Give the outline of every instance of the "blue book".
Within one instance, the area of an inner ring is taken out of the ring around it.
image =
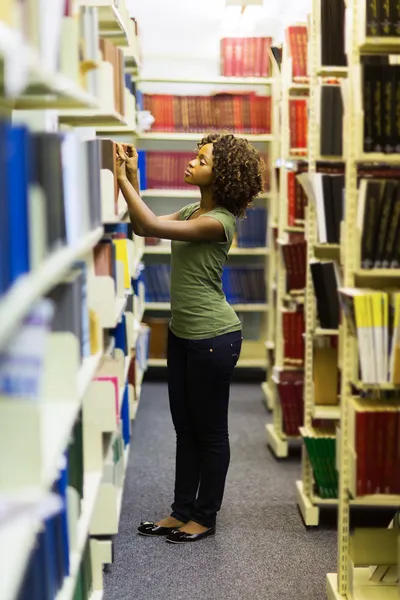
[[[68,473],[67,460],[66,460],[65,467],[60,472],[60,476],[57,485],[57,490],[62,500],[62,510],[59,516],[60,518],[60,529],[62,548],[63,574],[64,578],[70,574],[70,553],[68,529],[67,504]]]
[[[125,313],[121,319],[117,326],[113,329],[112,334],[115,338],[115,347],[122,350],[126,356],[128,353],[127,341],[126,330],[126,318]]]
[[[28,168],[29,158],[29,136],[27,128],[21,125],[12,126],[8,125],[6,129],[7,149],[7,187],[9,191],[9,229],[10,255],[10,275],[12,283],[20,276],[30,271],[29,250],[29,229],[28,206],[28,182],[29,172]]]
[[[136,106],[138,111],[142,111],[144,109],[143,98],[143,93],[139,90],[137,88],[136,93]]]
[[[140,190],[142,191],[147,189],[147,183],[146,160],[146,151],[142,150],[137,150],[138,156],[138,160],[139,180]]]
[[[122,436],[126,447],[129,444],[131,436],[130,423],[129,398],[128,387],[129,386],[125,386],[123,397],[121,410],[122,428]]]

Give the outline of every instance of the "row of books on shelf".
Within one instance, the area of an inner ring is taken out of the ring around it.
[[[363,68],[363,100],[364,116],[363,147],[365,153],[374,152],[391,154],[399,152],[400,144],[400,137],[396,117],[399,104],[400,66],[388,64],[365,64]]]
[[[286,270],[287,284],[288,289],[292,291],[299,291],[305,289],[306,275],[306,242],[302,234],[291,234],[289,237],[289,241],[281,241],[280,245],[283,259]]]
[[[264,207],[254,207],[246,211],[246,215],[244,219],[239,219],[237,222],[236,237],[237,247],[242,248],[265,248],[267,244],[268,210]]]
[[[317,222],[317,234],[319,243],[324,244],[340,244],[340,231],[341,223],[344,218],[344,200],[345,178],[343,172],[337,171],[338,172],[301,173],[297,178],[308,197],[314,204],[316,212]]]
[[[221,67],[221,75],[228,77],[270,77],[270,67],[269,52],[272,42],[272,38],[266,37],[227,37],[221,39],[220,45]]]
[[[398,462],[400,458],[400,407],[398,393],[393,398],[378,403],[371,398],[360,398],[354,397],[349,400],[349,446],[352,457],[355,462],[350,485],[350,491],[355,496],[359,496],[371,494],[400,494],[400,479],[398,475]]]
[[[189,162],[195,159],[196,155],[192,152],[150,151],[138,150],[138,163],[140,179],[140,188],[142,192],[148,189],[173,189],[192,190],[194,186],[190,186],[184,182],[184,173]],[[264,177],[264,184],[265,190],[269,190],[269,155],[261,152],[261,156],[267,167]]]
[[[289,118],[290,140],[290,149],[302,150],[302,154],[305,154],[308,146],[308,103],[307,99],[301,99],[289,99]]]
[[[398,179],[392,178],[390,179],[361,179],[359,186],[357,217],[357,228],[359,232],[361,245],[360,256],[361,267],[365,269],[376,268],[400,268],[400,187]]]
[[[398,15],[395,4],[394,6],[384,0],[376,0],[376,2],[366,2],[366,35],[373,37],[396,37],[398,34]]]
[[[114,106],[119,114],[124,115],[125,113],[125,86],[124,57],[123,49],[117,47],[109,39],[100,38],[100,49],[102,54],[103,60],[111,64],[113,68],[114,100]],[[96,70],[94,70],[93,74],[96,74]]]
[[[369,290],[353,288],[339,288],[339,296],[343,311],[349,321],[353,334],[357,336],[360,368],[362,382],[375,385],[391,383],[396,385],[400,384],[400,293],[394,290],[390,291]]]
[[[73,245],[87,233],[101,224],[100,181],[100,147],[97,140],[82,142],[77,133],[32,133],[23,125],[15,125],[2,121],[0,125],[0,171],[3,183],[0,194],[2,217],[0,225],[0,293],[4,292],[20,276],[38,267],[47,255],[63,245]]]
[[[285,363],[302,364],[304,360],[304,341],[303,336],[305,328],[305,323],[303,311],[303,307],[301,307],[294,311],[282,309],[282,321],[283,339]]]
[[[266,293],[265,270],[264,266],[259,267],[252,264],[245,266],[237,267],[225,266],[222,278],[223,288],[228,302],[232,304],[251,303],[262,303],[266,302]],[[170,265],[166,263],[164,264],[147,264],[143,274],[144,278],[147,302],[170,302]]]
[[[295,372],[286,371],[280,374],[279,382],[277,385],[278,396],[282,411],[282,418],[283,432],[288,436],[300,436],[299,430],[304,421],[304,402],[303,398],[304,376],[301,371]]]
[[[212,96],[187,96],[151,94],[143,94],[143,101],[144,109],[150,111],[155,120],[151,130],[161,132],[202,132],[212,130],[228,130],[235,133],[262,134],[271,132],[271,96],[259,96],[253,92],[224,92],[217,93]]]
[[[319,428],[315,430],[303,432],[303,438],[312,468],[318,496],[325,499],[338,498],[338,474],[336,468],[336,437],[333,428]]]

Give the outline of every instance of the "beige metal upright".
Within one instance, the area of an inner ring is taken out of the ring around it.
[[[285,365],[282,310],[288,303],[295,304],[300,300],[287,294],[287,275],[282,253],[280,249],[276,253],[276,298],[275,331],[275,364],[272,371],[271,384],[274,398],[273,409],[273,422],[266,425],[266,434],[267,444],[274,453],[276,457],[283,458],[288,456],[289,444],[289,439],[295,439],[300,436],[291,437],[286,435],[283,430],[283,421],[281,404],[278,397],[277,385],[280,379],[280,373],[284,370],[299,370],[298,368]],[[293,153],[290,142],[289,100],[297,93],[307,93],[309,85],[294,83],[292,79],[292,60],[289,56],[286,44],[284,42],[281,72],[280,149],[280,158],[276,165],[280,167],[279,176],[278,236],[278,245],[287,241],[289,233],[302,232],[305,228],[288,226],[288,196],[287,173],[294,168],[299,157]]]
[[[272,379],[275,353],[276,349],[276,321],[277,305],[276,301],[277,283],[277,249],[275,239],[276,230],[278,225],[279,199],[279,191],[276,176],[276,163],[280,156],[280,114],[281,92],[281,72],[276,60],[271,56],[273,82],[272,87],[272,99],[271,108],[272,134],[273,138],[270,147],[269,165],[270,173],[270,194],[268,216],[268,237],[267,242],[269,250],[268,271],[268,303],[269,309],[268,313],[266,346],[267,362],[267,375],[266,380],[262,385],[266,405],[269,410],[273,410],[275,397],[274,386]]]

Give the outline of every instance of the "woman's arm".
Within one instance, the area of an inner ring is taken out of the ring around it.
[[[127,177],[119,177],[118,181],[122,192],[127,203],[130,217],[135,232],[135,228],[142,233],[138,235],[181,241],[225,241],[225,234],[223,226],[219,221],[211,218],[200,217],[191,221],[183,221],[177,220],[179,213],[164,216],[159,218],[150,210],[130,183]]]
[[[137,156],[136,151],[133,147],[129,147],[129,156],[125,154],[124,149],[118,143],[118,183],[127,203],[133,230],[139,235],[181,241],[225,241],[225,234],[223,226],[220,222],[214,219],[201,217],[191,221],[179,221],[179,212],[158,218],[148,207],[140,197],[137,176]]]
[[[140,196],[140,188],[137,175],[137,170],[135,173],[135,170],[126,165],[126,176],[130,184],[133,188],[136,193]],[[147,235],[146,233],[129,211],[131,221],[133,230],[136,235],[143,237]],[[176,213],[156,217],[160,220],[164,221],[168,221],[179,220],[179,211],[175,212]]]

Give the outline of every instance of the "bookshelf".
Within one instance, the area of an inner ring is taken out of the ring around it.
[[[304,300],[303,284],[294,287],[289,280],[284,248],[291,245],[294,236],[304,235],[304,223],[295,220],[293,212],[293,196],[294,172],[300,167],[306,165],[307,147],[299,147],[294,153],[292,129],[296,127],[293,118],[293,101],[308,102],[309,81],[300,81],[294,77],[293,61],[300,61],[297,55],[292,56],[288,44],[284,42],[283,47],[277,103],[277,128],[280,124],[280,146],[274,158],[274,165],[279,171],[277,186],[278,190],[274,223],[274,233],[276,241],[275,260],[276,281],[271,280],[271,287],[275,295],[274,312],[275,334],[267,350],[271,360],[270,373],[264,389],[268,399],[268,404],[273,410],[273,422],[266,425],[266,436],[267,444],[276,457],[283,458],[288,456],[290,441],[300,439],[300,433],[288,423],[288,417],[293,408],[289,411],[288,405],[282,404],[281,391],[290,388],[291,402],[300,403],[300,391],[303,369],[300,348],[296,348],[296,360],[291,360],[287,354],[289,347],[286,340],[295,336],[298,325],[288,325],[295,328],[289,335],[287,321],[301,318],[302,304]],[[299,139],[304,144],[304,131]],[[297,118],[301,119],[301,113],[295,112]],[[289,190],[289,180],[293,186]]]
[[[2,229],[0,237],[0,348],[4,361],[21,360],[21,350],[26,347],[24,361],[37,360],[35,390],[20,379],[28,376],[20,370],[18,377],[2,372],[0,402],[0,454],[9,457],[0,482],[0,553],[3,569],[0,584],[1,599],[14,600],[23,585],[33,600],[49,597],[59,600],[74,600],[78,587],[83,600],[100,600],[103,596],[103,565],[112,561],[112,536],[117,534],[133,423],[140,399],[142,382],[147,365],[149,330],[141,324],[144,310],[144,289],[141,272],[143,245],[125,222],[126,208],[115,187],[113,169],[106,168],[101,150],[116,151],[111,141],[96,139],[96,133],[117,132],[130,141],[136,128],[135,102],[128,88],[124,90],[126,104],[124,115],[117,111],[113,93],[114,67],[110,62],[99,61],[90,68],[97,77],[87,77],[80,70],[87,55],[80,56],[74,41],[84,14],[101,34],[85,46],[98,54],[103,37],[125,47],[125,65],[138,70],[140,47],[125,3],[99,2],[82,1],[80,11],[60,18],[60,35],[53,54],[60,52],[59,72],[49,66],[53,55],[43,51],[47,40],[39,15],[40,42],[23,38],[17,23],[0,23],[0,61],[3,69],[19,77],[5,77],[0,92],[0,104],[10,121],[3,121],[0,139],[3,157],[7,155],[11,138],[22,159],[25,140],[35,145],[38,163],[32,171],[37,186],[36,197],[29,188],[23,164],[19,165],[19,183],[12,198],[19,208],[6,213],[11,234],[18,215],[19,239],[25,249],[17,261],[10,257],[16,247]],[[42,535],[43,527],[57,551],[45,560],[63,562],[62,571],[54,566],[42,572],[37,559],[44,561]],[[51,305],[55,308],[41,337],[22,344],[25,335],[40,335],[28,329]],[[9,163],[0,164],[1,175],[13,183],[17,181]],[[52,151],[48,180],[39,170],[50,147]],[[40,591],[35,595],[28,576],[33,572],[40,577]],[[106,266],[98,258],[106,249],[111,259]],[[19,388],[3,386],[6,375]],[[28,208],[35,211],[35,220],[28,221]],[[68,535],[59,535],[62,520]],[[38,356],[31,358],[36,345]],[[15,439],[25,440],[15,447]],[[62,129],[64,146],[60,143]]]
[[[329,352],[331,344],[335,344],[340,330],[317,326],[318,315],[311,264],[317,260],[328,261],[340,261],[340,244],[321,243],[316,204],[311,191],[308,198],[306,225],[308,250],[307,255],[305,301],[304,307],[305,315],[305,375],[304,398],[304,427],[301,431],[303,439],[310,437],[309,432],[313,430],[314,443],[320,445],[319,452],[324,453],[322,446],[326,437],[318,428],[313,427],[314,420],[320,419],[326,422],[337,422],[340,418],[340,407],[334,393],[329,396],[329,401],[336,401],[336,405],[320,405],[328,399],[316,393],[316,380],[318,367],[323,370],[327,368],[327,360],[332,358]],[[314,0],[309,21],[309,61],[310,89],[308,134],[309,144],[309,157],[307,181],[314,182],[316,172],[323,173],[328,169],[328,174],[335,163],[341,164],[342,156],[326,161],[326,156],[321,163],[320,147],[321,125],[319,115],[321,100],[321,87],[324,81],[320,74],[323,70],[321,66],[321,0]],[[309,453],[307,443],[302,447],[302,480],[296,482],[297,503],[306,526],[319,525],[319,506],[328,499],[320,496],[314,490],[319,478],[315,476],[316,460]],[[330,67],[332,72],[343,77],[347,76],[347,69]],[[324,461],[334,463],[334,454],[324,457]],[[333,369],[337,360],[337,354],[333,353]],[[315,357],[316,352],[323,358],[318,363]],[[337,505],[337,498],[332,498],[332,504]],[[328,438],[333,440],[334,434],[330,433]],[[305,184],[305,189],[309,192],[309,187]],[[317,442],[318,436],[322,440]]]
[[[273,78],[213,77],[209,78],[179,77],[143,77],[139,76],[134,80],[142,93],[160,93],[168,88],[169,94],[176,90],[178,94],[190,94],[191,85],[208,93],[208,89],[236,89],[244,86],[251,88],[256,87],[268,96],[273,82]],[[269,301],[267,296],[267,301],[231,303],[235,310],[249,322],[253,332],[251,338],[246,341],[246,333],[241,356],[238,366],[245,368],[265,369],[266,365],[264,342],[266,338],[270,320],[269,313]],[[202,137],[202,132],[190,132],[190,128],[185,132],[162,131],[152,130],[138,133],[136,139],[139,148],[146,153],[146,168],[148,179],[151,180],[148,155],[153,152],[191,152],[194,144]],[[141,185],[141,194],[155,213],[160,215],[179,210],[184,204],[200,199],[199,191],[190,189],[169,189],[167,184],[163,190],[162,185],[154,186],[162,189],[153,189],[149,180],[146,186]],[[255,270],[265,267],[266,280],[271,274],[270,260],[271,256],[269,229],[267,244],[254,247],[231,247],[228,268],[252,267],[253,263]],[[156,245],[145,245],[144,256],[147,268],[167,268],[171,251],[170,244],[162,242]],[[145,307],[145,320],[150,324],[160,319],[164,320],[165,335],[170,304],[166,301],[155,301],[149,280],[148,295]],[[269,169],[273,168],[270,158],[275,135],[271,133],[238,133],[234,135],[245,137],[263,153],[269,153]],[[272,190],[259,195],[255,203],[256,209],[265,210],[269,221]],[[149,367],[161,368],[166,366],[166,359],[162,356],[155,356],[149,359]],[[161,280],[162,276],[156,272],[152,280]],[[160,299],[165,295],[168,290],[159,290]],[[254,329],[257,329],[258,340],[254,338]]]
[[[326,591],[328,600],[347,598],[355,600],[393,600],[398,597],[398,561],[399,539],[397,523],[392,522],[389,528],[376,528],[350,529],[350,506],[393,507],[393,512],[399,507],[400,499],[396,493],[382,493],[382,478],[370,480],[371,474],[364,477],[361,469],[365,456],[361,446],[354,443],[363,435],[362,418],[366,423],[372,414],[376,420],[383,411],[387,424],[391,418],[385,412],[398,411],[397,399],[398,385],[388,382],[387,371],[382,383],[368,384],[364,372],[358,373],[363,367],[361,352],[365,347],[353,334],[351,317],[343,310],[339,338],[339,362],[341,374],[340,399],[340,422],[336,432],[336,460],[339,477],[337,499],[331,498],[328,503],[338,505],[338,572],[327,574]],[[367,36],[367,0],[346,0],[346,49],[349,66],[346,90],[344,137],[345,147],[345,211],[341,242],[341,259],[343,270],[343,287],[365,293],[370,287],[385,293],[390,289],[397,294],[399,285],[397,269],[361,269],[360,237],[357,222],[357,215],[361,198],[361,179],[378,168],[383,170],[386,165],[399,166],[398,155],[364,151],[364,120],[363,107],[366,101],[361,74],[361,64],[370,55],[382,56],[400,53],[399,38]],[[382,437],[387,441],[387,430],[383,424],[379,440],[374,444],[377,429],[368,429],[368,444],[379,454],[385,452]],[[383,456],[383,473],[390,475],[397,467],[397,458],[393,457],[393,464],[388,459],[390,453]],[[324,502],[311,496],[311,505],[316,507]],[[385,490],[393,491],[391,482],[385,479]],[[342,289],[339,293],[343,309],[346,304]],[[324,71],[318,64],[316,74]]]

